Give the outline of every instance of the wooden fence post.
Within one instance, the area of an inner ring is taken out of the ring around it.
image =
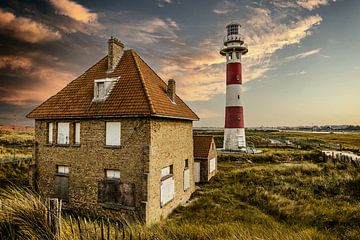
[[[110,227],[110,222],[108,217],[107,222],[107,240],[110,240],[110,232],[111,228]]]
[[[102,217],[101,220],[101,240],[104,240],[104,222]]]
[[[116,222],[115,225],[115,240],[118,240],[118,229],[119,225],[118,227],[118,222]]]
[[[61,211],[61,208],[59,202],[60,201],[56,198],[50,198],[48,202],[49,202],[49,220],[51,232],[53,233],[56,238],[59,238],[60,236],[60,224],[59,207]]]

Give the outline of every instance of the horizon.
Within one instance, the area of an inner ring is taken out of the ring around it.
[[[219,54],[225,32],[225,25],[235,18],[242,24],[242,32],[250,51],[242,58],[244,83],[242,97],[244,101],[245,128],[280,126],[294,127],[312,126],[360,125],[360,95],[358,91],[360,87],[360,32],[356,30],[360,21],[360,2],[353,0],[298,0],[293,2],[278,0],[270,2],[245,0],[201,1],[161,0],[147,1],[110,1],[39,0],[35,1],[13,1],[0,3],[0,125],[33,126],[34,120],[25,118],[25,114],[56,93],[107,54],[107,38],[114,36],[122,41],[127,49],[134,48],[165,82],[172,77],[177,82],[177,94],[200,116],[200,121],[194,121],[194,127],[223,127],[225,106],[225,58]]]

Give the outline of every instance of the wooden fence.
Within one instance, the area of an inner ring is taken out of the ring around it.
[[[360,156],[357,155],[353,153],[348,152],[334,151],[322,151],[322,156],[324,160],[329,160],[336,161],[349,162],[356,166],[356,167],[360,167]]]

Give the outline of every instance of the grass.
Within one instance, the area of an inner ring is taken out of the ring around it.
[[[15,154],[15,158],[27,158],[31,157],[32,153],[32,149],[33,141],[34,138],[33,131],[17,131],[0,129],[0,160],[3,159],[13,159]]]
[[[235,239],[351,239],[359,239],[360,233],[360,178],[359,169],[348,163],[321,162],[316,144],[340,144],[344,147],[356,151],[360,144],[360,134],[325,134],[278,132],[248,132],[247,138],[263,145],[269,138],[280,139],[284,138],[304,143],[301,148],[262,147],[263,153],[258,155],[244,154],[220,154],[219,159],[219,173],[207,184],[201,185],[199,190],[194,194],[189,205],[179,207],[166,219],[152,226],[146,226],[139,222],[131,222],[126,229],[127,237],[131,233],[135,236],[139,232],[148,239],[170,240],[175,239]],[[3,206],[0,210],[0,239],[8,239],[17,232],[20,239],[53,239],[45,218],[46,207],[43,199],[30,191],[17,188],[2,188],[0,198]],[[19,165],[15,164],[0,165],[0,180],[6,181],[0,187],[8,186],[10,182],[18,186],[25,186],[29,179],[29,167],[25,162]],[[66,216],[62,220],[63,234],[61,239],[79,239],[77,225]],[[23,135],[17,133],[11,137],[20,136],[20,145],[24,147],[30,139],[27,134]],[[1,135],[2,147],[7,148],[14,139]],[[77,237],[73,237],[71,230],[72,226]],[[114,225],[110,234],[114,239]],[[95,220],[90,220],[89,226],[93,226]],[[89,231],[90,236],[94,237],[93,231]],[[81,226],[85,226],[84,221],[80,221]],[[26,147],[19,148],[25,151]]]
[[[178,207],[169,218],[153,226],[147,227],[138,222],[132,223],[127,230],[127,234],[133,231],[134,237],[139,232],[151,239],[155,237],[159,239],[303,239],[357,239],[360,234],[360,177],[356,168],[348,163],[316,163],[307,161],[271,164],[246,164],[230,161],[219,163],[219,172],[210,183],[201,186],[200,190],[195,193],[189,206]],[[39,223],[33,224],[32,216],[42,216],[43,208],[41,198],[27,193],[5,190],[0,196],[11,206],[3,208],[0,218],[1,226],[15,225],[22,233],[31,234],[47,234],[47,226],[43,226]],[[63,218],[64,239],[71,239],[71,224],[68,218]],[[34,227],[43,229],[29,229]],[[90,226],[94,225],[90,220]],[[76,225],[73,230],[77,231]]]

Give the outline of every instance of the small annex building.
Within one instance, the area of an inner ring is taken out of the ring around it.
[[[213,136],[193,136],[194,142],[194,175],[195,183],[206,183],[216,174],[217,170],[217,152],[215,142]]]
[[[108,54],[53,96],[29,113],[26,117],[35,119],[35,148],[33,158],[35,162],[35,185],[43,196],[61,198],[65,203],[65,207],[77,211],[89,211],[112,218],[134,215],[148,223],[153,223],[167,216],[175,207],[186,202],[195,190],[192,123],[200,118],[175,94],[175,80],[169,80],[167,84],[154,72],[134,50],[124,50],[124,46],[118,39],[112,38],[108,42]]]

